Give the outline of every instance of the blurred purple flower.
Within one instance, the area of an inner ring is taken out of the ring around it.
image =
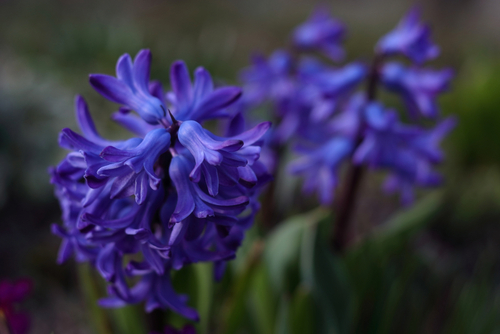
[[[353,141],[349,139],[340,137],[334,137],[320,147],[313,150],[302,148],[296,148],[304,155],[292,163],[289,167],[292,174],[305,174],[305,180],[302,188],[306,194],[311,194],[315,189],[318,193],[322,204],[326,205],[331,203],[333,199],[333,193],[338,183],[337,171],[340,164],[343,160],[351,154],[354,147]]]
[[[361,63],[354,62],[347,65],[342,68],[326,72],[320,73],[316,78],[317,83],[321,88],[325,95],[336,98],[351,91],[362,81],[366,78],[367,70],[366,66]]]
[[[386,191],[400,190],[404,202],[410,202],[413,188],[417,186],[430,186],[439,183],[441,177],[431,169],[440,161],[437,147],[440,140],[451,128],[452,121],[445,120],[434,130],[429,131],[419,126],[401,124],[395,111],[386,111],[376,99],[380,86],[401,96],[411,121],[415,122],[418,115],[436,119],[439,113],[437,102],[438,95],[447,90],[454,73],[448,69],[436,71],[415,66],[438,56],[439,48],[431,42],[430,29],[421,23],[418,10],[414,8],[404,17],[396,28],[381,39],[375,49],[376,53],[370,69],[362,62],[353,62],[337,67],[310,55],[304,56],[296,52],[292,55],[284,50],[276,50],[267,60],[263,57],[255,58],[253,64],[242,72],[241,80],[244,84],[244,101],[236,111],[231,123],[238,124],[253,109],[260,110],[270,105],[278,124],[267,135],[268,146],[262,149],[270,157],[278,157],[287,151],[286,146],[290,144],[294,145],[299,156],[289,167],[290,172],[304,176],[303,191],[308,194],[316,190],[323,205],[331,202],[337,184],[339,165],[345,160],[353,159],[354,163],[389,170],[390,176],[385,186]],[[329,16],[325,8],[321,7],[314,12],[309,19],[294,30],[293,41],[297,51],[322,51],[336,61],[343,53],[340,44],[345,34],[343,25]],[[413,63],[409,68],[397,63],[385,63],[386,56],[404,55]],[[364,91],[359,90],[361,84],[366,85]],[[431,137],[440,139],[433,141],[426,139]]]
[[[456,121],[452,118],[446,119],[432,130],[424,130],[416,126],[411,126],[400,123],[396,114],[393,110],[386,111],[381,104],[375,102],[368,105],[365,111],[366,115],[367,129],[362,143],[356,150],[353,157],[354,162],[358,164],[363,163],[374,169],[385,169],[390,171],[390,176],[384,187],[387,191],[392,192],[399,190],[404,204],[410,204],[413,200],[413,186],[435,186],[440,184],[442,178],[431,168],[436,164],[442,161],[443,156],[438,146],[443,138],[455,125]]]
[[[420,23],[420,13],[417,8],[413,8],[400,22],[397,27],[382,38],[378,43],[376,47],[376,53],[383,55],[404,55],[417,64],[421,64],[428,60],[436,58],[439,54],[439,48],[431,41],[430,36],[431,32],[429,27]]]
[[[341,68],[335,69],[308,62],[299,64],[299,71],[295,85],[296,89],[290,92],[289,96],[276,105],[281,109],[277,114],[281,118],[281,122],[272,133],[272,142],[278,145],[282,145],[297,135],[313,141],[324,139],[327,134],[319,131],[318,127],[324,127],[326,121],[335,113],[366,76],[366,67],[359,63],[353,63]]]
[[[416,117],[419,113],[423,116],[433,118],[438,116],[437,96],[441,93],[449,89],[449,84],[454,75],[452,69],[446,69],[438,71],[416,68],[407,68],[401,64],[397,63],[388,63],[381,69],[381,79],[386,88],[401,95],[411,116]]]
[[[288,99],[295,90],[294,80],[291,76],[293,63],[290,54],[283,50],[277,50],[267,59],[260,55],[257,55],[252,58],[252,65],[244,70],[240,73],[240,80],[245,84],[244,93],[244,99],[255,105],[262,103],[268,100],[279,104]]]
[[[345,52],[340,44],[344,38],[345,34],[345,28],[340,22],[332,18],[328,13],[327,9],[323,7],[318,7],[311,15],[306,22],[298,26],[293,33],[293,43],[299,48],[305,50],[319,50],[335,61],[339,61],[344,58]]]
[[[364,112],[367,102],[365,95],[361,93],[356,93],[350,97],[349,101],[345,105],[343,110],[331,120],[327,126],[330,134],[337,136],[346,137],[354,141],[357,139],[364,123]]]

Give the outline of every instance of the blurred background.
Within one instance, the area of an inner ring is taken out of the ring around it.
[[[101,290],[81,278],[92,274],[87,268],[71,262],[61,266],[54,264],[60,239],[50,234],[50,224],[60,221],[59,206],[52,194],[47,168],[58,163],[65,153],[57,144],[58,132],[65,127],[76,129],[73,106],[74,95],[82,94],[88,101],[99,131],[112,139],[126,135],[108,119],[116,107],[93,91],[87,81],[88,73],[113,73],[116,60],[124,53],[135,55],[141,48],[150,48],[153,54],[152,77],[168,84],[169,66],[175,59],[184,59],[192,71],[198,66],[205,66],[219,82],[236,84],[238,71],[249,63],[250,55],[256,51],[266,54],[287,45],[291,30],[308,17],[317,2],[302,0],[146,0],[142,1],[52,0],[0,0],[0,279],[30,277],[35,281],[35,290],[22,307],[32,314],[32,334],[77,334],[96,333],[95,315],[97,311],[88,296]],[[496,0],[429,0],[418,2],[423,11],[424,20],[431,23],[435,40],[443,54],[432,66],[452,66],[457,74],[452,90],[441,99],[443,114],[458,114],[459,124],[444,144],[447,158],[442,170],[447,180],[441,191],[418,194],[424,201],[401,214],[397,198],[381,196],[380,183],[382,175],[372,175],[364,180],[351,231],[354,242],[344,260],[352,291],[348,305],[354,309],[351,323],[352,333],[500,333],[500,111],[500,2]],[[263,227],[250,232],[242,253],[224,280],[213,287],[213,303],[223,305],[220,313],[215,306],[210,312],[215,320],[206,325],[210,332],[221,333],[217,324],[227,318],[235,318],[225,333],[273,333],[285,300],[291,312],[305,316],[303,324],[314,323],[314,314],[302,315],[308,312],[308,293],[293,280],[281,294],[272,283],[272,274],[255,254],[260,247],[279,247],[279,237],[272,230],[270,239]],[[377,39],[393,28],[414,2],[397,0],[328,1],[334,16],[346,24],[349,32],[347,42],[348,59],[369,59]],[[110,318],[124,317],[124,313],[107,311]],[[405,220],[403,227],[391,228],[397,219]],[[243,305],[230,308],[231,302],[242,299]],[[247,282],[248,288],[234,288],[235,283]],[[111,324],[112,333],[125,333]],[[292,333],[300,326],[290,323]],[[278,245],[264,245],[268,239]]]

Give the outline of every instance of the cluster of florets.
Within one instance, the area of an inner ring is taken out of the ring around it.
[[[76,100],[76,116],[82,134],[78,134],[69,129],[62,130],[59,139],[60,146],[71,151],[58,166],[50,169],[51,179],[63,211],[63,226],[53,225],[53,232],[63,239],[58,261],[63,262],[73,255],[77,260],[92,263],[108,283],[109,297],[100,300],[101,306],[118,307],[131,303],[145,302],[147,312],[157,308],[168,308],[192,320],[198,320],[198,313],[186,304],[188,298],[175,293],[171,283],[170,271],[198,261],[211,261],[215,263],[215,276],[220,279],[227,261],[233,258],[259,207],[257,200],[258,191],[269,177],[265,166],[259,161],[261,138],[270,127],[270,123],[262,123],[247,131],[236,134],[234,129],[228,129],[226,137],[217,136],[201,126],[202,121],[229,116],[227,109],[242,95],[238,87],[215,88],[210,74],[201,67],[195,71],[193,85],[186,65],[180,60],[171,66],[171,91],[165,94],[160,83],[150,81],[151,52],[142,49],[133,62],[128,54],[121,56],[116,67],[116,77],[105,75],[90,75],[90,83],[98,93],[122,107],[112,116],[113,120],[135,134],[134,138],[122,141],[110,141],[102,138],[97,132],[84,99],[78,96]]]
[[[384,169],[390,173],[383,188],[389,192],[400,191],[403,203],[410,203],[413,199],[413,187],[418,186],[434,186],[440,183],[441,178],[433,169],[436,164],[442,161],[443,155],[439,148],[440,140],[455,126],[454,118],[439,120],[439,112],[436,100],[439,94],[447,90],[453,73],[450,69],[434,70],[422,67],[423,63],[438,56],[440,50],[430,41],[430,28],[420,23],[418,10],[412,10],[395,29],[382,38],[376,46],[374,60],[371,66],[357,61],[337,68],[310,55],[301,56],[300,52],[318,52],[334,61],[340,61],[344,55],[341,43],[345,35],[345,27],[320,8],[304,23],[295,29],[292,39],[294,46],[293,52],[278,50],[267,59],[260,56],[254,58],[252,66],[244,70],[241,75],[245,93],[238,109],[242,114],[263,104],[271,105],[278,124],[268,138],[271,147],[278,151],[286,144],[293,142],[299,158],[290,165],[290,172],[304,176],[305,180],[303,188],[306,193],[317,191],[323,205],[333,201],[333,194],[338,182],[338,170],[342,162],[349,161],[355,164],[364,164],[374,169]],[[406,124],[401,121],[397,112],[387,108],[375,97],[379,86],[400,96],[407,112],[402,118],[409,120]],[[421,126],[423,120],[428,124],[428,119],[439,122],[434,128],[425,128]],[[392,56],[401,56],[407,63],[388,61]]]

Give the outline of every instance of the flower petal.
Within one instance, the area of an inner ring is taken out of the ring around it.
[[[174,157],[171,162],[169,169],[169,174],[177,192],[177,198],[178,196],[176,207],[170,219],[170,222],[179,222],[185,219],[188,215],[192,213],[195,207],[195,204],[192,196],[189,182],[191,182],[186,174],[186,166],[187,162],[185,158],[179,155]]]
[[[195,77],[194,84],[194,94],[193,98],[195,102],[195,105],[202,101],[205,97],[212,92],[214,88],[212,79],[208,71],[202,67],[196,69],[194,76]]]
[[[173,92],[175,93],[176,99],[177,104],[178,102],[179,109],[184,109],[189,107],[193,96],[189,74],[186,64],[182,61],[177,61],[172,64],[170,75],[170,78]]]
[[[89,81],[93,88],[100,94],[107,99],[113,102],[120,104],[129,104],[131,101],[131,97],[133,94],[132,90],[123,82],[114,77],[108,75],[96,74],[91,74],[89,77]]]
[[[132,91],[135,91],[133,73],[133,67],[132,60],[129,54],[123,54],[119,59],[116,66],[116,74],[118,79],[126,83]]]
[[[144,94],[149,95],[149,85],[150,71],[152,56],[150,50],[141,50],[136,56],[134,62],[133,71],[133,75],[136,88]]]
[[[223,87],[215,90],[210,94],[203,99],[198,105],[192,115],[192,119],[203,120],[201,119],[210,118],[210,114],[215,112],[228,106],[234,102],[241,96],[242,92],[240,88],[236,87]]]

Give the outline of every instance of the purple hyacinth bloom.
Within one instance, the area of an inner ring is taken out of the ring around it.
[[[364,109],[367,103],[365,95],[362,93],[358,93],[350,97],[342,111],[331,120],[327,126],[328,128],[328,132],[336,136],[340,136],[356,140],[360,133],[364,121]]]
[[[415,117],[419,114],[426,117],[437,117],[438,113],[437,98],[439,94],[449,89],[449,84],[454,74],[451,69],[446,69],[438,71],[416,68],[407,68],[399,63],[388,63],[381,69],[381,79],[386,88],[401,95],[405,103],[407,109],[411,116]]]
[[[116,78],[108,75],[96,74],[90,74],[89,81],[94,89],[104,97],[129,109],[135,110],[145,121],[151,124],[157,124],[161,119],[166,117],[166,110],[163,101],[152,95],[149,90],[149,86],[151,59],[151,52],[148,50],[141,50],[137,55],[133,63],[129,54],[123,55],[118,61],[116,67]]]
[[[320,74],[317,78],[318,84],[321,85],[324,92],[327,96],[336,97],[350,91],[354,88],[366,77],[367,69],[365,65],[361,63],[352,63],[343,67],[343,68]]]
[[[316,190],[319,194],[320,199],[322,204],[326,205],[331,203],[333,199],[333,193],[338,183],[338,179],[337,175],[339,166],[342,161],[351,154],[354,147],[354,142],[349,139],[340,137],[334,138],[319,147],[313,150],[302,148],[298,148],[304,155],[296,161],[291,164],[289,168],[292,174],[305,174],[305,179],[303,187],[304,192],[309,194]]]
[[[421,136],[419,136],[409,143],[411,148],[423,156],[424,156],[432,163],[439,163],[443,161],[444,155],[439,147],[440,143],[451,130],[456,127],[457,123],[457,119],[454,117],[447,117],[439,122],[433,129],[429,130],[425,130]]]
[[[147,267],[135,264],[136,268],[129,267],[130,275],[141,273],[142,279],[130,289],[125,281],[124,271],[120,272],[120,277],[115,284],[109,286],[108,292],[110,296],[99,301],[100,306],[114,308],[145,301],[145,307],[148,312],[158,308],[168,308],[180,314],[189,320],[198,321],[199,317],[198,312],[187,305],[187,296],[177,294],[174,289],[171,282],[169,271],[163,275],[157,275],[150,272]]]
[[[163,126],[170,123],[166,119],[162,119],[161,122],[165,124],[150,124],[140,117],[130,112],[133,110],[122,106],[118,111],[112,114],[111,118],[117,123],[126,129],[142,138],[144,138],[147,133],[152,130]],[[160,82],[156,81],[151,81],[148,87],[151,95],[164,103],[165,103],[165,94],[162,86]]]
[[[216,136],[204,129],[197,123],[193,121],[188,121],[181,124],[179,131],[179,142],[188,149],[194,157],[195,165],[190,174],[191,180],[198,182],[202,173],[204,176],[209,193],[213,196],[217,195],[218,191],[217,185],[222,177],[226,183],[232,180],[236,183],[240,183],[244,185],[252,186],[256,184],[257,178],[250,167],[260,157],[260,146],[254,145],[266,132],[270,126],[269,122],[261,123],[252,129],[233,137],[227,138],[223,138]]]
[[[429,27],[421,23],[418,10],[412,10],[402,19],[398,26],[379,41],[371,68],[360,62],[354,62],[338,67],[333,67],[322,59],[308,55],[304,56],[300,51],[319,51],[325,53],[335,60],[343,53],[340,43],[345,33],[343,26],[328,15],[324,8],[318,8],[307,21],[296,28],[293,37],[295,49],[293,55],[278,49],[267,59],[261,57],[254,59],[253,64],[242,72],[241,80],[244,84],[245,100],[236,111],[230,124],[240,124],[244,114],[269,107],[278,121],[276,127],[268,133],[266,141],[269,145],[262,149],[279,156],[290,142],[297,146],[300,157],[290,165],[290,172],[305,176],[303,188],[305,193],[318,192],[322,203],[331,202],[336,185],[338,164],[352,156],[354,163],[389,171],[390,176],[385,187],[388,191],[400,190],[404,202],[409,202],[415,186],[431,186],[439,183],[441,178],[433,169],[435,164],[441,161],[438,140],[432,141],[427,138],[443,137],[451,126],[439,125],[436,129],[448,129],[447,131],[429,131],[419,126],[401,124],[396,111],[386,111],[377,100],[380,85],[402,97],[412,122],[420,115],[429,118],[437,118],[439,113],[437,103],[438,95],[447,90],[454,73],[448,69],[437,71],[414,66],[406,67],[397,63],[385,63],[388,56],[405,56],[418,65],[437,56],[440,50],[431,40]],[[441,133],[441,137],[437,135],[431,137],[430,133]],[[359,91],[361,83],[367,88]],[[442,124],[452,124],[450,120]],[[204,164],[210,165],[205,159]]]
[[[6,280],[0,281],[0,332],[14,334],[25,334],[28,332],[30,325],[30,319],[28,314],[18,311],[18,304],[22,302],[31,292],[33,287],[33,282],[29,279],[20,279],[13,282]]]
[[[297,94],[298,103],[310,109],[310,120],[315,123],[324,121],[330,117],[336,110],[343,98],[356,89],[357,86],[365,79],[367,72],[366,66],[361,63],[355,63],[349,64],[341,68],[334,69],[323,66],[319,66],[310,62],[303,62],[299,68],[300,89]]]
[[[439,54],[439,48],[430,41],[430,28],[420,22],[420,13],[418,9],[414,8],[403,18],[395,29],[383,37],[378,43],[376,47],[376,53],[383,55],[404,55],[416,63],[421,64],[428,60],[436,58]]]
[[[68,145],[80,152],[80,163],[86,165],[85,177],[90,188],[97,189],[107,184],[109,179],[112,184],[111,193],[111,198],[122,198],[134,194],[139,205],[144,200],[148,188],[156,190],[160,181],[154,170],[154,164],[158,157],[168,149],[170,144],[170,134],[164,129],[156,129],[148,133],[143,140],[136,138],[123,143],[121,145],[102,147],[91,142],[68,129],[64,129],[61,134],[61,141],[64,145]]]
[[[154,129],[161,128],[161,125],[153,125],[148,123],[142,118],[130,112],[130,110],[125,108],[120,108],[120,110],[116,112],[111,115],[112,120],[118,124],[132,133],[142,138],[144,138],[148,132]],[[162,120],[161,121],[166,123],[166,120]]]
[[[192,212],[198,218],[206,218],[210,216],[215,216],[217,212],[224,213],[230,211],[232,207],[239,207],[248,205],[248,198],[245,196],[240,196],[233,198],[225,198],[221,196],[210,196],[203,191],[196,183],[192,182],[188,176],[192,175],[193,165],[188,158],[178,155],[173,157],[170,169],[170,177],[176,188],[178,197],[176,206],[174,211],[170,218],[170,222],[175,223],[180,223],[188,217]],[[219,210],[219,207],[226,208],[223,210]]]
[[[387,178],[383,186],[385,191],[389,193],[400,192],[403,204],[408,205],[414,202],[413,188],[416,186],[429,187],[439,186],[442,182],[442,177],[436,172],[432,170],[434,165],[443,161],[444,156],[442,152],[438,147],[442,139],[455,127],[457,122],[455,118],[450,117],[440,122],[435,128],[424,132],[409,143],[409,147],[411,148],[411,152],[401,157],[400,167],[392,172]]]
[[[325,123],[344,103],[366,75],[366,67],[360,63],[353,63],[337,69],[325,66],[317,62],[305,61],[299,65],[295,92],[291,92],[287,98],[277,104],[278,113],[281,118],[281,122],[272,134],[272,142],[280,146],[297,134],[309,140],[316,141],[318,136],[324,138],[317,126],[324,127]]]
[[[291,94],[295,91],[295,85],[294,80],[291,76],[293,62],[290,54],[283,50],[277,50],[267,59],[261,55],[257,55],[252,58],[252,66],[241,71],[240,79],[245,85],[245,91],[246,99],[253,102],[254,106],[268,100],[279,103],[288,99]]]
[[[444,120],[434,129],[429,131],[415,126],[404,125],[399,122],[397,115],[394,111],[386,111],[379,103],[373,102],[366,107],[366,120],[368,127],[362,143],[356,150],[353,157],[355,163],[365,163],[372,168],[390,170],[390,175],[384,187],[388,192],[401,191],[403,204],[410,204],[413,200],[413,187],[418,186],[437,186],[441,181],[441,177],[431,168],[436,164],[442,161],[442,154],[438,147],[441,140],[455,125],[456,121],[451,118]]]
[[[194,74],[194,85],[192,84],[186,64],[182,61],[177,61],[172,65],[170,75],[172,87],[172,92],[167,94],[167,98],[172,105],[171,111],[175,118],[180,121],[191,120],[202,121],[213,118],[228,116],[224,109],[239,99],[241,93],[241,89],[237,87],[227,87],[215,88],[211,77],[207,70],[201,67],[197,68]]]
[[[206,70],[199,68],[195,73],[195,82],[192,88],[187,70],[183,62],[175,62],[172,67],[172,91],[166,99],[161,84],[149,81],[150,52],[141,51],[133,64],[127,55],[121,56],[117,68],[117,78],[99,75],[92,76],[91,82],[104,96],[124,105],[112,116],[115,121],[138,136],[122,141],[109,141],[98,135],[84,99],[78,96],[75,103],[76,115],[82,134],[64,128],[59,138],[60,146],[70,151],[58,166],[49,169],[56,196],[61,204],[63,225],[52,225],[53,233],[63,238],[57,262],[61,263],[73,256],[80,262],[89,262],[107,282],[109,295],[98,303],[104,307],[115,307],[144,302],[147,313],[157,308],[172,310],[191,320],[197,321],[199,317],[196,310],[187,305],[187,296],[177,294],[171,284],[171,272],[192,263],[212,261],[216,264],[215,274],[219,278],[227,261],[233,259],[244,237],[244,232],[251,226],[258,208],[257,196],[269,177],[259,160],[262,142],[261,138],[269,128],[270,123],[262,123],[245,132],[237,123],[227,137],[219,137],[203,128],[202,120],[225,117],[227,111],[239,97],[241,90],[235,87],[214,88],[211,77]],[[164,119],[164,100],[171,103],[171,113]],[[160,107],[161,113],[153,113],[155,105]],[[140,117],[131,114],[131,109],[137,111]]]
[[[364,162],[373,168],[390,168],[396,165],[398,160],[400,151],[405,149],[408,143],[416,138],[423,132],[415,126],[407,126],[400,123],[396,111],[392,110],[386,111],[380,103],[376,102],[372,102],[365,109],[365,116],[368,127],[363,142],[357,149],[353,158],[355,163],[360,163]]]
[[[170,145],[170,134],[164,129],[156,129],[149,132],[141,142],[134,148],[125,150],[116,148],[112,146],[108,146],[101,151],[100,157],[111,163],[98,168],[97,173],[99,176],[110,177],[115,177],[111,191],[112,198],[119,198],[131,195],[132,188],[129,186],[134,185],[134,189],[133,193],[138,204],[142,204],[146,197],[149,188],[157,190],[162,179],[156,174],[154,165],[162,153],[167,151]]]
[[[305,50],[320,50],[332,59],[338,61],[343,59],[345,53],[340,44],[344,38],[345,34],[345,28],[341,23],[330,16],[325,8],[319,6],[311,15],[306,22],[298,26],[293,33],[293,40],[295,45],[299,48]]]

